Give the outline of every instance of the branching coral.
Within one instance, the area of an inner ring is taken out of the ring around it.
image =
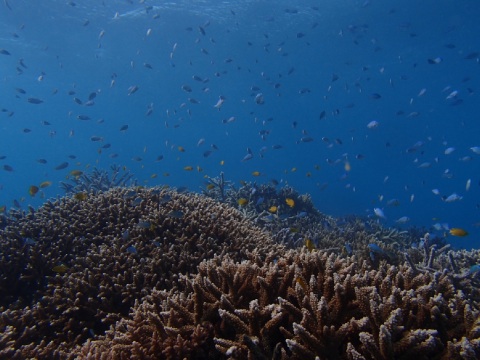
[[[274,244],[266,235],[246,221],[238,211],[202,196],[163,189],[117,188],[97,195],[89,194],[85,200],[66,198],[47,203],[32,216],[10,223],[0,233],[1,260],[0,291],[0,305],[3,311],[0,320],[0,327],[5,330],[0,336],[0,355],[9,354],[16,356],[37,353],[49,359],[57,352],[67,355],[73,346],[81,344],[87,339],[102,333],[117,321],[127,315],[136,301],[141,301],[153,288],[162,289],[182,288],[181,275],[196,273],[198,263],[213,256],[228,254],[238,261],[249,259],[267,259],[271,250],[274,257],[282,252],[282,247]]]
[[[288,216],[279,220],[278,238],[298,242],[309,236],[317,249],[302,247],[288,251],[257,227],[235,208],[202,196],[159,188],[115,188],[105,192],[89,193],[84,197],[68,197],[48,202],[38,210],[9,217],[0,233],[0,358],[116,359],[120,358],[207,359],[404,359],[410,357],[445,359],[480,358],[479,277],[480,251],[453,251],[424,239],[423,248],[412,247],[413,234],[388,231],[367,220],[336,220],[311,210],[307,216]],[[302,204],[298,196],[287,189],[287,196]],[[301,231],[292,231],[289,221],[295,221]],[[384,236],[395,241],[382,242]]]
[[[359,264],[354,257],[346,259],[317,252],[309,253],[293,251],[276,260],[262,263],[252,262],[235,263],[231,260],[216,258],[201,264],[198,273],[183,292],[154,292],[141,304],[137,304],[129,320],[123,320],[102,339],[88,342],[79,353],[81,358],[119,358],[137,355],[137,349],[146,356],[154,356],[153,349],[164,358],[173,359],[201,354],[199,358],[264,359],[276,358],[309,359],[404,359],[410,357],[449,359],[461,358],[462,354],[480,355],[480,324],[478,310],[472,310],[474,305],[463,294],[462,289],[455,287],[447,273],[432,273],[415,274],[409,266],[390,266],[385,263],[377,270],[371,270],[366,262]]]

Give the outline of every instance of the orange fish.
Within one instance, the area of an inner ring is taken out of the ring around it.
[[[295,202],[294,200],[290,198],[286,198],[285,201],[288,206],[292,208],[295,206]]]
[[[29,187],[29,192],[30,196],[34,197],[37,193],[38,193],[39,189],[37,186],[33,185]]]
[[[451,228],[449,231],[450,234],[454,236],[463,237],[468,235],[468,232],[465,230],[461,228]]]

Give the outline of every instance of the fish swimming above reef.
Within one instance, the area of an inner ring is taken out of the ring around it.
[[[378,208],[374,208],[373,211],[374,209],[374,214],[379,218],[386,220],[387,219],[382,209]]]
[[[442,200],[445,202],[449,203],[459,201],[463,199],[463,196],[461,196],[456,193],[453,193],[447,197],[443,196],[442,195]]]
[[[465,230],[461,228],[450,228],[449,233],[454,236],[461,237],[467,236],[468,234],[469,233]]]

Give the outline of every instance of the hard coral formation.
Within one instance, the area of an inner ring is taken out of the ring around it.
[[[276,254],[283,249],[271,241],[266,235],[246,221],[237,210],[204,197],[192,194],[182,194],[165,189],[117,188],[104,193],[90,194],[83,200],[65,198],[47,203],[35,212],[17,220],[10,220],[0,234],[0,304],[2,312],[0,319],[0,357],[19,358],[32,357],[67,358],[75,345],[80,345],[89,338],[101,334],[118,320],[128,315],[131,307],[154,289],[182,289],[182,275],[196,273],[198,263],[213,256],[229,254],[238,261],[259,257],[266,260],[268,253]]]
[[[379,270],[372,270],[366,262],[359,263],[355,257],[343,258],[321,252],[290,251],[279,258],[268,262],[248,261],[239,264],[230,259],[217,258],[201,263],[199,272],[183,291],[173,292],[155,291],[136,306],[129,319],[122,320],[101,339],[89,341],[79,352],[79,358],[158,358],[173,359],[192,358],[269,359],[405,359],[415,356],[426,359],[446,359],[477,358],[480,354],[480,320],[477,308],[453,282],[447,272],[415,274],[409,266],[391,266],[383,262]]]
[[[171,359],[288,359],[403,359],[413,356],[426,359],[472,359],[480,357],[480,251],[452,251],[442,238],[436,239],[418,229],[405,231],[384,228],[371,219],[334,219],[317,212],[307,195],[300,195],[290,188],[278,189],[247,184],[237,191],[222,178],[215,183],[224,190],[216,192],[225,202],[218,202],[207,197],[160,188],[117,188],[80,197],[66,197],[25,213],[15,211],[4,217],[0,234],[0,358]],[[266,214],[265,206],[283,203],[279,212]],[[248,199],[247,206],[238,206],[238,196]],[[302,246],[307,237],[315,246]],[[271,214],[273,221],[263,221]]]
[[[72,194],[82,192],[91,192],[96,193],[100,191],[106,191],[115,187],[121,187],[136,186],[138,182],[134,179],[134,175],[130,171],[125,169],[121,170],[121,167],[117,165],[112,165],[109,173],[108,171],[95,168],[89,173],[81,173],[78,175],[71,175],[68,182],[61,182],[61,186],[67,194]]]

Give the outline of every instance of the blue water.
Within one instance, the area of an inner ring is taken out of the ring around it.
[[[0,4],[0,48],[11,54],[0,54],[0,131],[0,186],[0,205],[12,206],[15,198],[23,208],[41,205],[46,199],[65,194],[59,185],[75,169],[88,172],[93,166],[107,170],[113,163],[127,167],[145,185],[167,184],[200,192],[207,176],[216,176],[223,171],[227,180],[265,183],[273,179],[296,188],[300,193],[310,193],[319,211],[335,216],[347,215],[374,216],[373,208],[384,210],[386,226],[417,226],[430,228],[434,223],[463,228],[470,234],[462,238],[447,238],[455,247],[480,247],[480,156],[469,148],[480,145],[479,57],[480,7],[475,0],[442,1],[248,1],[67,1],[63,0],[35,1],[9,0]],[[27,189],[48,179],[53,184],[31,198]],[[85,103],[92,92],[96,93],[93,106],[77,105],[75,97]],[[455,193],[463,199],[448,203],[441,199]],[[226,98],[220,110],[214,107],[221,95]],[[252,160],[242,161],[249,148],[254,153]],[[410,219],[405,225],[394,222],[404,215]],[[256,104],[254,97],[263,93],[264,104]],[[42,104],[28,103],[27,98],[41,98]],[[64,161],[70,162],[66,169],[54,170]],[[130,86],[139,86],[138,91],[128,96]],[[408,151],[419,141],[424,144],[415,151]],[[378,121],[378,128],[366,127],[373,120]],[[77,120],[78,115],[87,115],[91,120]],[[191,86],[190,94],[181,89],[183,85]],[[92,136],[102,137],[103,141],[91,141]],[[4,165],[12,166],[13,171],[4,171]],[[396,206],[386,204],[394,198]],[[453,153],[444,154],[452,146]]]

